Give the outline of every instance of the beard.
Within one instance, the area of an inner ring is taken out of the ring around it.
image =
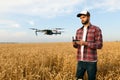
[[[89,23],[89,19],[85,20],[87,21],[82,21],[82,24],[85,25]]]

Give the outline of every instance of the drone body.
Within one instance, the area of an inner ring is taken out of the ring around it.
[[[64,31],[59,31],[63,29],[64,28],[61,28],[49,29],[40,30],[35,28],[31,28],[29,29],[35,30],[36,37],[38,34],[38,32],[42,32],[46,35],[50,35],[57,34],[55,35],[60,34]]]

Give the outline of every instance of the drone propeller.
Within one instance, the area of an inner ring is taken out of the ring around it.
[[[56,30],[63,30],[65,28],[53,28]]]
[[[37,30],[39,29],[33,28],[28,28],[33,30]]]
[[[51,31],[56,31],[57,33],[57,30],[53,30]]]
[[[60,31],[62,33],[66,31]]]

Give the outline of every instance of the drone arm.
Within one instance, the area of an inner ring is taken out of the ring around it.
[[[37,31],[35,31],[36,37],[37,35]]]

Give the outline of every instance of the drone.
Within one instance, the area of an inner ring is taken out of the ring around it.
[[[42,32],[46,35],[51,35],[55,34],[56,35],[60,34],[60,36],[63,31],[59,31],[64,29],[63,28],[59,28],[49,29],[44,29],[42,30],[34,28],[29,28],[35,31],[36,37],[38,34],[38,32]]]

